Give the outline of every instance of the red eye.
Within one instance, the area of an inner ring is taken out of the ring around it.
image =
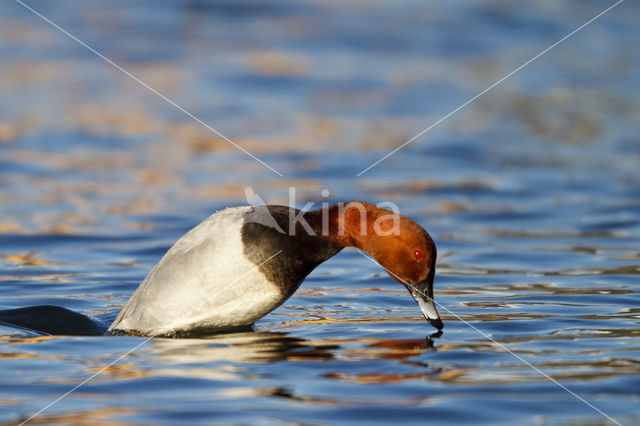
[[[417,259],[421,259],[422,257],[422,252],[418,250],[415,250],[414,254]]]

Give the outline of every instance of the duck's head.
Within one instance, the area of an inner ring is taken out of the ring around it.
[[[430,236],[421,226],[409,219],[391,211],[366,203],[352,202],[346,204],[343,217],[344,232],[349,238],[349,245],[359,248],[372,256],[387,272],[391,277],[405,286],[416,301],[428,322],[439,330],[444,327],[436,308],[433,297],[433,283],[435,272],[436,254],[436,247]]]

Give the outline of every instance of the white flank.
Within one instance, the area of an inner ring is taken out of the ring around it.
[[[240,232],[247,216],[254,208],[249,206],[229,208],[213,214],[183,236],[175,243],[139,286],[109,329],[137,331],[148,335],[163,334],[203,327],[224,328],[250,325],[279,305],[284,299],[277,286],[269,282],[256,266],[245,256]]]

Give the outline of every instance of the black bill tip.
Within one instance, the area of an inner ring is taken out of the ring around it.
[[[433,326],[439,330],[442,330],[444,326],[444,325],[441,319],[440,318],[434,319],[427,318],[428,322]]]

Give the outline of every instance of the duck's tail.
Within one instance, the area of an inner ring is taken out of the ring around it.
[[[4,323],[10,325],[46,333],[53,335],[78,335],[91,336],[104,335],[107,329],[107,326],[89,317],[62,307],[49,305],[39,305],[35,306],[15,309],[4,310],[0,310],[0,323]]]

